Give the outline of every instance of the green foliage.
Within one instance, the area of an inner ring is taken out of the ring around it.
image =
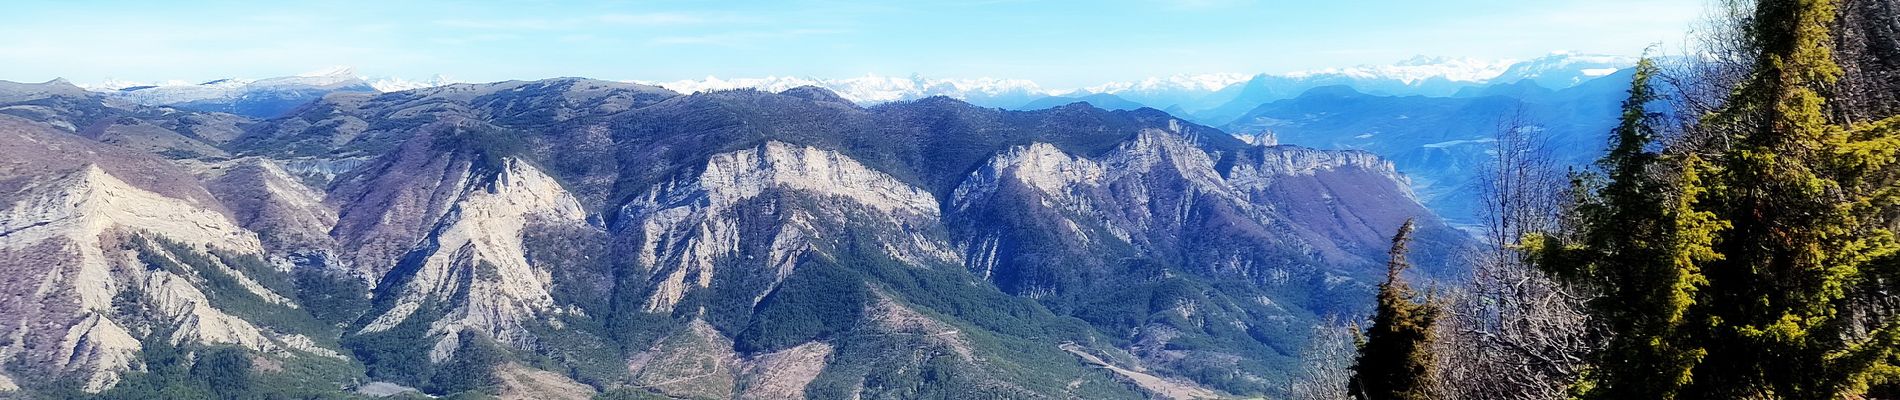
[[[441,399],[448,400],[494,400],[498,398],[490,394],[477,391],[463,391],[440,397]]]
[[[295,292],[300,305],[319,321],[332,324],[343,324],[354,320],[369,308],[368,285],[362,280],[347,274],[315,268],[301,268],[292,273],[297,283]]]
[[[267,300],[246,288],[235,271],[276,293],[293,294],[298,292],[288,277],[257,256],[235,254],[212,248],[207,254],[188,245],[162,237],[137,237],[132,240],[141,261],[153,270],[164,270],[183,277],[195,279],[213,307],[256,324],[283,332],[303,334],[326,344],[326,338],[335,338],[338,332],[335,326],[318,320],[305,308],[294,308]]]
[[[238,398],[251,391],[252,373],[252,362],[250,354],[244,349],[229,347],[216,347],[199,353],[196,362],[191,366],[190,375],[202,380],[218,398]]]
[[[342,389],[347,383],[363,381],[364,375],[361,366],[350,360],[321,357],[296,357],[280,358],[270,355],[261,355],[253,360],[274,364],[269,368],[257,368],[251,375],[250,393],[252,398],[271,399],[335,399],[356,398],[356,396],[346,393]]]
[[[579,382],[597,387],[608,387],[627,378],[628,373],[626,361],[630,355],[615,343],[601,321],[588,316],[572,315],[562,315],[560,329],[539,320],[529,326],[537,341],[537,349],[533,352],[520,352],[516,355],[525,363],[534,368],[552,371],[566,371],[567,375]]]
[[[666,396],[651,392],[643,389],[621,388],[606,391],[596,395],[593,399],[596,400],[671,400],[671,398]]]
[[[845,229],[834,258],[814,257],[796,267],[801,271],[822,268],[837,269],[826,274],[845,273],[851,283],[874,290],[900,305],[956,331],[896,333],[867,328],[863,321],[827,341],[836,347],[820,376],[807,388],[807,398],[843,398],[857,392],[863,398],[956,398],[1022,398],[1031,393],[1067,393],[1084,398],[1127,398],[1134,394],[1100,370],[1083,367],[1074,356],[1055,347],[1056,342],[1094,343],[1099,339],[1083,321],[1053,314],[1030,299],[1006,295],[955,265],[920,267],[892,260],[873,239],[878,232],[871,228],[852,226]],[[952,334],[981,361],[971,363],[932,334]],[[1084,382],[1078,387],[1067,386],[1079,379]]]
[[[96,396],[74,391],[50,397],[56,398],[137,399],[338,399],[350,397],[340,391],[333,380],[320,380],[318,376],[306,375],[291,376],[292,372],[260,373],[252,362],[257,356],[242,348],[227,346],[174,346],[169,343],[170,329],[163,329],[144,340],[140,355],[146,362],[146,370],[127,372],[120,383]]]
[[[1405,259],[1406,246],[1415,227],[1408,219],[1393,238],[1386,280],[1379,287],[1377,309],[1364,343],[1360,347],[1348,390],[1354,398],[1365,400],[1422,400],[1431,398],[1430,385],[1435,359],[1431,349],[1432,331],[1439,310],[1428,299],[1423,303],[1413,300],[1418,296],[1405,282],[1400,273],[1410,265]]]
[[[1707,212],[1693,209],[1702,195],[1699,163],[1692,158],[1676,159],[1675,183],[1658,174],[1665,158],[1651,148],[1656,136],[1655,115],[1646,108],[1659,97],[1649,82],[1659,70],[1646,58],[1638,63],[1609,152],[1598,164],[1608,177],[1579,176],[1573,185],[1580,201],[1577,210],[1581,233],[1575,238],[1546,235],[1528,240],[1534,263],[1560,280],[1600,295],[1588,304],[1596,322],[1605,332],[1613,332],[1604,348],[1594,354],[1589,382],[1579,386],[1582,398],[1617,399],[1640,397],[1672,398],[1689,379],[1690,369],[1705,352],[1685,330],[1685,315],[1704,279],[1697,263],[1711,260],[1711,231],[1727,227]]]
[[[447,393],[451,394],[468,392],[491,393],[502,382],[495,372],[496,367],[509,360],[508,352],[498,344],[484,337],[471,335],[464,338],[454,356],[435,369],[426,390],[433,393]]]
[[[1821,399],[1858,397],[1870,385],[1900,378],[1900,322],[1864,306],[1867,296],[1891,296],[1899,247],[1892,232],[1896,195],[1894,163],[1900,142],[1893,129],[1895,117],[1868,125],[1843,123],[1829,118],[1830,89],[1842,72],[1832,56],[1837,12],[1834,0],[1764,0],[1757,2],[1745,34],[1758,63],[1718,112],[1704,121],[1730,145],[1719,147],[1707,167],[1706,198],[1693,209],[1713,213],[1713,222],[1733,225],[1713,232],[1714,253],[1697,265],[1708,277],[1707,287],[1699,292],[1688,314],[1699,323],[1709,352],[1692,372],[1693,380],[1683,391],[1699,397]]]
[[[1547,236],[1534,241],[1540,265],[1572,282],[1596,289],[1604,297],[1591,307],[1612,340],[1597,356],[1582,393],[1591,398],[1826,399],[1863,397],[1873,385],[1900,381],[1900,324],[1884,304],[1900,283],[1900,247],[1892,230],[1900,197],[1894,165],[1900,152],[1899,117],[1870,123],[1845,123],[1830,117],[1830,89],[1843,71],[1832,58],[1837,9],[1831,0],[1765,0],[1756,2],[1739,47],[1754,52],[1755,66],[1715,113],[1704,118],[1696,129],[1708,133],[1663,155],[1645,150],[1654,134],[1641,107],[1654,97],[1645,84],[1654,68],[1641,66],[1617,134],[1618,142],[1603,162],[1609,181],[1583,204],[1584,236],[1574,243]]]
[[[138,321],[151,324],[153,329],[144,335],[140,357],[145,363],[145,370],[128,372],[120,384],[95,396],[76,391],[54,391],[47,397],[68,398],[143,399],[147,398],[212,399],[307,399],[347,397],[339,389],[342,382],[359,379],[362,371],[349,362],[296,352],[271,361],[277,371],[259,372],[253,362],[264,358],[243,348],[224,346],[174,345],[171,340],[177,329],[168,318],[142,305],[148,301],[138,290],[126,290],[115,300],[115,308]],[[270,303],[245,288],[233,270],[268,289],[282,293],[294,292],[298,287],[291,280],[258,257],[234,254],[215,249],[205,252],[166,238],[134,236],[128,246],[149,269],[166,271],[196,281],[214,307],[256,324],[279,331],[304,334],[321,342],[336,336],[335,327],[318,322],[302,309]]]
[[[488,393],[500,382],[493,370],[497,365],[514,360],[507,349],[489,339],[475,335],[464,336],[453,357],[438,364],[430,361],[430,352],[434,345],[434,339],[427,334],[429,322],[439,318],[439,312],[426,305],[414,315],[388,330],[346,337],[344,343],[366,367],[368,376],[376,379],[415,385],[426,392],[439,394]]]
[[[516,132],[490,126],[479,126],[467,127],[459,125],[444,129],[448,131],[434,134],[432,146],[435,150],[467,154],[474,156],[472,161],[474,170],[486,173],[496,173],[503,169],[504,158],[519,155],[526,151],[527,147],[526,141]]]
[[[154,331],[143,340],[139,356],[146,362],[146,370],[142,372],[130,372],[124,375],[121,382],[97,397],[104,399],[146,399],[150,398],[211,399],[213,395],[201,380],[194,380],[190,373],[191,367],[187,351],[171,344],[169,337],[176,329],[167,327]]]
[[[808,263],[791,275],[775,290],[761,301],[750,325],[735,337],[735,350],[750,353],[783,349],[813,340],[827,338],[856,325],[868,300],[869,294],[862,278],[851,271],[823,263]]]
[[[364,364],[370,377],[394,382],[414,384],[425,382],[433,372],[433,366],[429,358],[429,351],[433,344],[427,338],[428,322],[440,313],[433,307],[420,307],[418,312],[387,330],[349,336],[343,338],[343,346],[354,352],[356,358]]]
[[[865,377],[866,398],[908,399],[955,399],[996,398],[1007,397],[1008,392],[994,391],[985,393],[980,386],[969,386],[976,381],[970,376],[976,372],[959,363],[953,354],[933,353],[918,368],[903,370],[883,370],[874,372]]]

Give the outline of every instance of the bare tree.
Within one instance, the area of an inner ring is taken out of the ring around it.
[[[1302,376],[1289,382],[1288,392],[1291,398],[1297,400],[1349,400],[1348,386],[1352,373],[1351,369],[1356,353],[1356,339],[1358,327],[1330,319],[1326,322],[1315,326],[1312,339],[1302,353]]]
[[[1753,13],[1753,0],[1712,0],[1705,14],[1688,35],[1687,48],[1682,54],[1665,55],[1658,60],[1662,71],[1657,77],[1668,90],[1664,90],[1667,114],[1673,119],[1663,125],[1662,145],[1673,149],[1726,149],[1726,136],[1701,123],[1703,118],[1721,110],[1732,90],[1751,73],[1756,63],[1755,42],[1746,28]]]
[[[1484,250],[1469,257],[1474,271],[1465,286],[1449,292],[1447,314],[1440,325],[1441,391],[1446,398],[1523,399],[1563,399],[1569,384],[1575,381],[1593,344],[1584,310],[1585,297],[1559,284],[1530,265],[1518,242],[1531,233],[1563,231],[1567,198],[1567,177],[1552,155],[1539,129],[1520,112],[1501,120],[1494,144],[1494,159],[1483,178],[1485,206]]]

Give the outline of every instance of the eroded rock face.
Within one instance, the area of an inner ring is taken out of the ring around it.
[[[655,274],[658,284],[645,306],[649,312],[670,312],[688,292],[708,288],[720,273],[719,266],[736,257],[752,261],[740,263],[743,268],[767,268],[772,278],[764,291],[757,292],[755,303],[788,275],[803,256],[838,244],[829,238],[853,221],[868,224],[851,228],[876,229],[875,244],[893,259],[919,266],[959,263],[958,255],[939,237],[928,236],[928,229],[905,230],[937,224],[939,210],[934,196],[835,152],[772,141],[755,148],[715,155],[696,173],[658,186],[626,205],[624,229],[633,230],[637,261]],[[756,225],[744,220],[765,217],[755,210],[771,214],[772,220],[760,222],[766,227],[747,231],[743,228]]]
[[[263,249],[256,236],[223,214],[128,184],[98,166],[88,165],[63,176],[32,183],[7,196],[15,200],[0,216],[0,258],[10,275],[6,296],[11,298],[0,312],[9,318],[0,324],[11,340],[1,356],[39,371],[76,375],[87,390],[98,391],[114,384],[123,371],[140,366],[141,337],[152,332],[143,325],[156,321],[172,327],[168,340],[174,343],[230,344],[262,352],[304,351],[336,357],[336,352],[316,347],[309,338],[292,333],[273,332],[211,306],[195,269],[181,272],[152,266],[140,256],[178,259],[174,252],[130,245],[127,238],[148,236],[172,243],[182,251],[199,252],[215,250],[237,254],[262,255]],[[289,306],[291,300],[260,285],[241,272],[211,257],[211,265],[200,265],[230,278],[240,289],[267,301]],[[128,303],[151,310],[149,314],[128,314]]]
[[[733,398],[764,400],[805,399],[805,388],[825,369],[827,359],[835,350],[834,346],[821,342],[811,342],[784,350],[763,355],[744,365],[740,371],[739,393]]]
[[[733,349],[733,341],[704,321],[695,319],[645,351],[634,355],[628,364],[631,385],[677,397],[700,398],[730,398],[734,396],[742,360]]]
[[[1365,152],[1316,150],[1291,146],[1261,145],[1223,156],[1233,159],[1227,166],[1183,137],[1163,131],[1147,131],[1105,155],[1089,158],[1067,154],[1051,144],[1037,143],[1002,152],[973,173],[954,192],[950,202],[953,214],[979,220],[974,225],[995,225],[987,214],[997,204],[1026,204],[1051,210],[1052,228],[1063,230],[1081,247],[1103,240],[1118,241],[1152,253],[1175,250],[1204,223],[1215,222],[1236,226],[1241,236],[1282,245],[1335,266],[1374,263],[1389,232],[1406,218],[1429,216],[1391,163]],[[976,232],[961,246],[973,270],[986,277],[994,277],[999,246],[996,235]],[[1259,271],[1237,260],[1211,264],[1220,271],[1269,279],[1277,273]],[[1247,258],[1238,253],[1213,258]]]
[[[1392,163],[1363,151],[1329,151],[1291,146],[1265,146],[1257,148],[1258,159],[1239,163],[1227,174],[1229,183],[1252,203],[1272,205],[1289,229],[1296,230],[1324,260],[1335,264],[1351,257],[1376,259],[1385,249],[1394,229],[1408,219],[1417,218],[1430,241],[1458,235],[1421,205],[1406,177],[1396,172]],[[1444,265],[1443,243],[1435,243],[1415,258],[1437,265]]]
[[[1285,240],[1266,233],[1265,228],[1276,221],[1269,204],[1251,202],[1217,170],[1217,160],[1181,135],[1161,130],[1147,130],[1102,156],[1086,158],[1064,153],[1053,145],[1038,143],[1001,153],[968,177],[952,194],[953,224],[959,231],[957,237],[970,239],[961,246],[972,270],[1008,289],[1015,288],[1018,294],[1048,294],[1098,279],[1084,274],[1068,282],[1050,278],[1054,273],[1034,269],[1044,267],[1028,260],[1010,261],[1010,255],[998,249],[1048,249],[1059,252],[1071,249],[1090,249],[1065,258],[1087,264],[1091,252],[1113,252],[1112,248],[1129,248],[1140,253],[1176,253],[1180,244],[1204,233],[1201,225],[1212,218],[1240,227],[1243,238],[1270,242]],[[1061,231],[1053,243],[1012,242],[1008,237],[1023,231]],[[1209,272],[1247,277],[1260,274],[1252,265],[1213,265]],[[1109,265],[1097,263],[1080,272],[1106,273]],[[1004,271],[999,281],[999,264],[1006,268],[1031,268],[1027,271]]]
[[[110,307],[111,297],[119,289],[109,277],[108,262],[100,236],[111,230],[162,232],[176,240],[200,246],[213,245],[238,251],[257,253],[263,251],[255,235],[239,227],[222,214],[200,208],[190,203],[134,187],[94,166],[89,165],[66,176],[31,185],[13,196],[18,199],[0,218],[0,232],[6,232],[3,244],[8,248],[20,248],[50,240],[68,240],[78,248],[78,266],[73,280],[80,306],[99,311]]]
[[[593,387],[576,381],[565,375],[549,371],[541,370],[513,363],[497,366],[493,372],[499,381],[498,398],[504,400],[585,400],[594,398],[597,392]]]
[[[357,274],[375,285],[382,285],[386,275],[436,228],[457,199],[467,193],[476,171],[471,170],[473,164],[467,157],[456,154],[439,152],[433,149],[433,134],[419,134],[406,142],[397,150],[357,169],[333,182],[325,201],[339,208],[338,221],[331,234],[343,251],[342,256]],[[430,133],[449,131],[456,128],[435,125],[419,128]]]
[[[460,194],[424,242],[406,261],[415,265],[406,274],[387,281],[401,286],[384,288],[381,295],[394,297],[396,306],[383,312],[358,332],[367,333],[384,331],[411,317],[420,307],[439,303],[446,313],[430,323],[429,335],[438,338],[429,358],[436,363],[448,359],[462,342],[461,335],[468,331],[500,342],[526,346],[534,341],[524,324],[550,313],[560,313],[549,292],[553,289],[549,270],[530,264],[523,245],[524,231],[539,225],[586,225],[586,215],[580,204],[553,179],[523,161],[507,158],[495,175],[471,177]]]
[[[1170,350],[1170,342],[1218,335],[1218,329],[1253,332],[1285,329],[1301,314],[1336,312],[1343,302],[1313,302],[1307,293],[1368,286],[1391,231],[1407,218],[1420,217],[1438,239],[1461,235],[1429,217],[1390,163],[1362,152],[1322,151],[1290,146],[1258,145],[1217,152],[1197,145],[1192,138],[1169,130],[1150,129],[1102,154],[1085,157],[1065,152],[1052,144],[1036,143],[1003,151],[972,172],[952,194],[947,218],[971,272],[1013,294],[1041,299],[1054,307],[1091,308],[1105,290],[1141,296],[1195,286],[1186,282],[1232,282],[1223,296],[1161,296],[1138,300],[1145,313],[1131,318],[1175,322],[1131,324],[1124,333],[1133,355],[1152,367],[1181,370],[1198,364],[1233,365],[1239,360],[1271,358],[1230,349]],[[1430,257],[1442,257],[1453,244],[1437,241]],[[1266,379],[1245,373],[1241,379]]]
[[[769,399],[807,399],[805,389],[824,371],[835,348],[832,344],[814,341],[774,352],[761,354],[748,358],[734,351],[732,340],[704,321],[695,319],[645,351],[637,354],[628,362],[631,386],[677,397],[698,398]]]
[[[84,136],[87,127],[112,121],[63,106],[0,104],[0,125],[0,288],[0,358],[12,379],[67,373],[100,390],[140,364],[140,342],[239,346],[260,357],[340,357],[327,343],[337,342],[376,379],[441,392],[432,374],[506,350],[494,372],[503,397],[582,397],[598,391],[631,390],[680,397],[767,399],[916,397],[951,392],[1002,398],[1134,398],[1164,392],[1271,394],[1276,368],[1316,314],[1345,312],[1322,303],[1354,294],[1398,220],[1423,211],[1390,164],[1364,154],[1245,143],[1153,110],[1105,111],[1080,104],[1030,112],[999,111],[939,97],[863,109],[812,87],[780,94],[741,90],[681,96],[655,87],[563,79],[444,87],[378,95],[337,93],[268,122],[223,121],[206,138],[237,158],[167,159]],[[256,308],[295,315],[323,305],[357,302],[303,331],[258,317]],[[303,293],[332,275],[363,280],[347,293]],[[125,128],[180,130],[189,115],[161,121],[126,121]],[[1213,371],[1240,371],[1218,386],[1184,379]],[[1170,385],[1126,385],[1127,378]]]
[[[322,202],[323,194],[307,185],[275,161],[262,158],[246,158],[222,163],[202,174],[214,196],[231,209],[236,221],[246,229],[259,233],[261,242],[270,254],[333,258],[337,250],[337,243],[329,234],[337,222],[337,212],[332,206]]]

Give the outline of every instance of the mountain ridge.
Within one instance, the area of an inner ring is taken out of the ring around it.
[[[1181,108],[1200,115],[1235,100],[1255,104],[1284,98],[1272,96],[1255,98],[1235,97],[1248,84],[1291,87],[1276,91],[1292,93],[1317,85],[1349,83],[1374,93],[1445,95],[1464,87],[1532,80],[1553,90],[1576,84],[1604,68],[1617,69],[1633,65],[1633,58],[1556,52],[1526,60],[1503,59],[1490,61],[1467,58],[1417,56],[1391,64],[1315,69],[1281,73],[1176,75],[1085,86],[1071,89],[1046,88],[1031,80],[995,78],[934,78],[915,75],[905,77],[872,75],[834,79],[782,76],[722,79],[715,77],[668,81],[631,80],[626,82],[665,87],[687,93],[748,88],[779,92],[802,86],[826,87],[846,99],[863,105],[946,96],[985,106],[1015,109],[1044,97],[1083,97],[1093,95],[1114,95],[1157,109]],[[84,88],[152,106],[168,105],[267,117],[283,111],[282,101],[313,99],[313,93],[334,91],[393,92],[450,85],[462,82],[438,75],[426,80],[387,78],[374,79],[357,75],[352,67],[338,67],[289,77],[258,79],[220,79],[197,84],[179,81],[146,83],[114,81],[88,85]],[[1219,125],[1246,109],[1218,111],[1208,116],[1188,115],[1206,124]]]
[[[393,382],[441,395],[471,390],[636,392],[678,397],[905,397],[955,390],[1009,397],[1133,398],[1162,393],[1275,393],[1287,379],[1312,323],[1327,314],[1358,313],[1377,273],[1384,232],[1404,218],[1425,218],[1418,260],[1436,275],[1470,240],[1430,217],[1389,164],[1360,153],[1261,145],[1151,109],[1111,111],[1080,103],[1036,111],[1000,111],[941,96],[863,107],[819,87],[770,92],[746,89],[688,94],[635,84],[560,78],[449,86],[390,93],[332,93],[267,120],[239,120],[244,132],[220,141],[171,130],[199,126],[167,122],[221,114],[159,110],[90,93],[27,100],[39,111],[0,122],[77,147],[124,154],[112,160],[166,173],[164,198],[197,199],[174,208],[216,216],[245,246],[201,247],[174,228],[137,229],[87,248],[129,248],[108,267],[166,279],[172,292],[204,294],[195,314],[261,333],[153,342],[178,323],[92,301],[79,321],[8,310],[9,319],[95,330],[115,350],[78,365],[32,361],[65,357],[38,347],[10,349],[4,373],[26,390],[45,390],[70,374],[99,377],[76,393],[140,391],[159,378],[136,369],[169,362],[140,355],[163,351],[212,352],[232,342],[264,359],[324,371],[295,381],[317,386],[347,378]],[[193,155],[108,141],[59,128],[87,114],[132,121],[220,151]],[[0,184],[44,175],[29,167],[0,175]],[[14,160],[23,167],[64,166],[43,155]],[[0,268],[21,272],[29,265],[6,257]],[[19,204],[20,193],[0,191],[0,204]],[[56,270],[37,275],[98,281]],[[1102,362],[1145,376],[1098,370]]]

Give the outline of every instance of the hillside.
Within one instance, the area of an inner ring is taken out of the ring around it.
[[[162,354],[247,354],[258,379],[297,383],[276,390],[314,393],[360,381],[439,394],[473,391],[532,397],[618,393],[690,398],[910,398],[945,392],[1015,398],[1140,398],[1165,393],[1276,394],[1283,390],[1314,323],[1365,311],[1387,233],[1409,217],[1424,221],[1418,253],[1428,276],[1456,276],[1453,260],[1469,241],[1422,207],[1392,164],[1366,153],[1247,143],[1151,109],[1113,112],[1078,103],[1036,111],[1004,111],[940,97],[862,107],[820,88],[683,94],[644,85],[566,78],[446,86],[383,94],[336,92],[268,120],[139,105],[84,91],[24,90],[1,108],[0,126],[15,136],[0,201],[13,216],[0,220],[0,269],[17,278],[6,310],[5,378],[25,394],[77,397],[221,389],[190,384],[209,378]],[[242,133],[215,135],[186,122],[223,117]],[[101,126],[142,126],[136,136],[87,134]],[[164,146],[112,137],[171,138]]]

